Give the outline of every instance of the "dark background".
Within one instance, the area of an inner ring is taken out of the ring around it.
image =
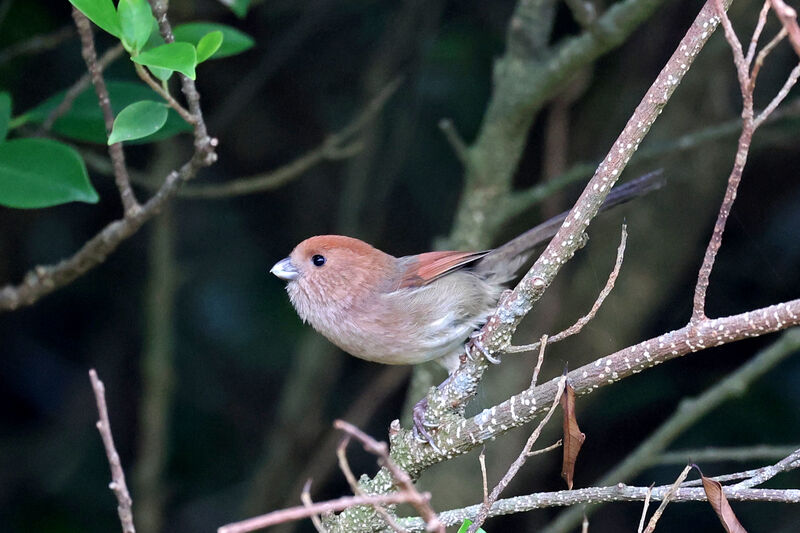
[[[201,173],[197,182],[219,182],[276,168],[309,151],[348,122],[385,83],[401,74],[404,81],[379,118],[363,131],[365,149],[354,158],[322,163],[279,190],[224,200],[176,199],[166,218],[145,227],[99,267],[31,307],[0,315],[0,531],[115,531],[119,527],[87,372],[93,366],[105,380],[114,436],[129,478],[135,509],[162,518],[162,531],[212,531],[224,523],[299,502],[299,486],[312,474],[315,500],[349,493],[326,440],[333,418],[348,416],[379,439],[403,409],[408,370],[362,362],[333,349],[296,318],[280,282],[267,271],[299,241],[313,234],[344,233],[363,238],[395,256],[425,251],[450,231],[463,177],[460,165],[436,124],[450,117],[468,142],[475,138],[490,94],[492,60],[503,53],[506,27],[515,2],[278,1],[257,3],[242,21],[215,2],[171,1],[171,21],[212,20],[235,26],[256,38],[256,47],[239,56],[200,65],[197,80],[211,134],[220,139],[219,162]],[[590,307],[610,271],[623,217],[631,234],[621,278],[599,315],[582,334],[549,349],[544,379],[686,323],[697,271],[733,159],[737,134],[640,163],[634,159],[623,179],[661,167],[670,182],[666,189],[602,217],[590,228],[590,244],[579,252],[517,334],[519,344],[566,327]],[[708,315],[724,316],[798,297],[800,290],[800,201],[798,119],[790,117],[759,130],[710,285]],[[578,401],[578,415],[587,440],[576,470],[576,487],[585,487],[620,460],[675,410],[681,398],[698,395],[777,338],[769,336],[694,354],[650,370]],[[662,6],[628,41],[584,71],[585,89],[568,110],[566,166],[602,158],[702,4],[683,0]],[[92,172],[102,202],[28,211],[0,208],[0,282],[19,282],[27,269],[64,258],[122,212],[112,178]],[[672,448],[800,443],[800,361],[794,356],[685,432]],[[737,118],[741,107],[730,51],[720,32],[713,36],[641,148],[657,148],[680,136]],[[85,69],[75,35],[53,50],[0,63],[0,89],[11,91],[16,115],[72,84]],[[478,503],[482,497],[475,453],[429,470],[421,480],[438,511]],[[16,1],[0,25],[2,47],[70,25],[68,2]],[[127,147],[130,166],[157,179],[190,153],[188,135],[159,144]],[[534,358],[524,354],[490,370],[477,403],[489,406],[526,386]],[[157,482],[141,480],[143,434],[154,420],[141,412],[148,399],[163,402],[159,416],[167,422],[162,471]],[[786,504],[734,503],[742,523],[751,531],[796,531],[800,510]],[[562,489],[559,452],[532,459],[505,495]],[[548,110],[536,119],[515,182],[520,189],[540,182],[545,164]],[[699,504],[672,504],[660,524],[662,531],[722,531],[710,507]],[[786,43],[777,48],[761,76],[755,105],[765,106],[797,60]],[[635,531],[641,504],[611,504],[591,517],[591,532]],[[500,478],[528,435],[525,429],[486,445],[490,484]],[[581,188],[569,188],[507,225],[507,239],[571,204]],[[543,510],[486,522],[486,531],[531,531],[546,524],[559,510]],[[165,277],[161,268],[176,276],[174,299],[148,304],[147,288]],[[730,13],[742,36],[750,34],[759,6],[738,1]],[[672,483],[681,465],[647,469],[630,484]],[[160,310],[169,349],[150,359],[144,356],[163,336],[148,322],[147,313]],[[766,459],[747,463],[703,463],[704,473],[715,475],[775,462]],[[563,4],[558,11],[553,42],[579,31]],[[172,233],[168,257],[154,266],[155,228]],[[374,460],[353,445],[351,455],[354,472],[375,472]],[[106,72],[107,79],[134,79],[128,60],[120,59]],[[777,477],[769,487],[798,487],[800,476]],[[147,378],[152,359],[166,384]],[[113,44],[106,34],[97,35],[100,51]],[[770,39],[778,26],[773,18],[764,34]],[[557,439],[555,423],[543,444]],[[358,401],[370,389],[376,396]]]

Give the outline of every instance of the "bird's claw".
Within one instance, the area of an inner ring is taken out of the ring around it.
[[[473,347],[477,349],[491,364],[500,364],[501,360],[499,357],[492,355],[484,345],[480,339],[480,332],[475,332],[470,336],[470,340],[465,344],[465,350],[468,354],[471,353],[470,348]]]
[[[416,440],[421,443],[428,443],[436,453],[441,454],[441,451],[435,443],[433,438],[427,428],[433,429],[438,427],[439,423],[432,423],[427,421],[425,415],[428,405],[427,397],[423,397],[414,407],[412,411],[413,427],[413,433]]]

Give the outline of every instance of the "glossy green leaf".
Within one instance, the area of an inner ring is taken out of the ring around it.
[[[465,519],[461,527],[459,528],[458,533],[466,533],[469,529],[473,522],[469,519]],[[477,533],[486,533],[486,531],[481,528],[477,529]]]
[[[145,100],[131,104],[121,111],[115,118],[111,134],[108,140],[109,145],[123,141],[142,138],[152,134],[161,129],[167,120],[168,109],[166,104],[149,100]]]
[[[178,25],[174,28],[173,32],[177,40],[199,45],[200,40],[210,32],[221,31],[223,35],[223,40],[219,49],[213,54],[212,58],[216,59],[238,54],[243,52],[254,46],[254,40],[246,34],[232,27],[221,24],[201,22],[195,22]]]
[[[14,139],[0,144],[0,204],[10,207],[21,208],[41,208],[76,201],[94,203],[98,202],[98,196],[91,184],[83,161],[75,150],[54,140],[38,138]]]
[[[202,62],[210,58],[214,53],[218,51],[223,42],[223,33],[217,30],[209,33],[202,37],[196,46],[198,63]]]
[[[11,118],[11,98],[8,92],[2,91],[4,92],[0,92],[0,142],[3,142],[6,138],[9,127],[9,123]]]
[[[154,18],[149,3],[145,0],[119,0],[118,9],[118,16],[121,29],[123,42],[128,50],[138,52],[143,48],[148,41],[154,26]]]
[[[70,3],[80,11],[95,24],[107,32],[119,38],[123,35],[117,12],[112,1],[113,0],[70,0]]]
[[[145,66],[150,66],[168,69],[180,72],[190,78],[195,80],[195,68],[197,61],[195,47],[191,44],[184,42],[173,42],[143,52],[137,56],[130,58],[134,61]]]
[[[93,88],[89,87],[77,97],[69,111],[54,123],[52,131],[57,134],[75,140],[106,144],[107,138],[103,117]],[[120,110],[135,102],[143,100],[158,100],[162,98],[148,87],[140,83],[109,81],[107,85],[112,106],[115,111]],[[131,142],[138,143],[151,142],[167,138],[181,132],[190,131],[191,127],[175,111],[170,109],[166,123],[163,128],[153,135]],[[50,113],[64,98],[63,92],[53,96],[21,117],[35,123],[42,123]]]

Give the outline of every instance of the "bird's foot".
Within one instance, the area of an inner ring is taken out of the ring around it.
[[[465,350],[467,354],[471,354],[471,348],[476,348],[486,359],[488,361],[493,364],[500,364],[501,360],[498,356],[492,355],[484,345],[480,339],[480,330],[472,334],[465,346]]]
[[[428,406],[428,402],[427,395],[415,404],[412,411],[413,429],[414,436],[417,441],[423,443],[428,443],[433,449],[437,453],[441,454],[441,450],[436,445],[432,436],[428,430],[437,428],[440,424],[429,422],[426,418],[426,413]]]

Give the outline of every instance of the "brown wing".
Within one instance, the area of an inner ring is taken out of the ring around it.
[[[399,288],[423,286],[449,273],[473,262],[485,256],[489,251],[473,252],[443,251],[431,252],[402,258],[403,262],[407,262],[407,266],[400,280]]]

